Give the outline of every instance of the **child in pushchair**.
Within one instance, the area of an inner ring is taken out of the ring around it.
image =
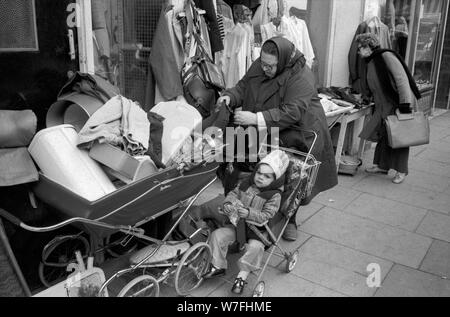
[[[241,244],[246,242],[244,255],[239,259],[238,263],[240,270],[233,284],[232,292],[236,294],[242,294],[246,280],[251,271],[259,269],[264,253],[265,245],[258,236],[249,229],[247,223],[252,222],[260,224],[268,221],[278,212],[281,202],[281,195],[285,181],[284,174],[289,164],[289,159],[286,153],[280,150],[275,150],[262,159],[257,165],[255,171],[238,186],[228,194],[219,208],[219,213],[226,215],[228,219],[223,227],[219,228],[212,232],[209,242],[212,252],[212,258],[210,270],[204,277],[209,278],[224,275],[227,267],[226,256],[230,245],[237,241]],[[267,232],[261,227],[260,232],[267,236]]]

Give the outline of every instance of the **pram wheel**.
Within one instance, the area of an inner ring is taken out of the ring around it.
[[[70,263],[76,263],[75,251],[80,251],[81,255],[86,258],[90,250],[90,246],[87,239],[80,235],[76,235],[72,236],[59,236],[50,241],[44,248],[42,254],[42,260],[39,265],[39,276],[42,283],[48,288],[56,284],[65,278],[69,273],[66,269]]]
[[[211,249],[207,243],[199,242],[186,251],[179,263],[175,275],[175,288],[178,294],[182,296],[188,295],[193,290],[198,287],[203,280],[203,277],[209,267],[212,255]]]
[[[253,297],[263,297],[265,289],[265,283],[264,281],[260,281],[255,287],[253,293]]]
[[[137,277],[131,281],[119,292],[118,297],[159,297],[159,284],[157,280],[153,277],[149,275],[143,275],[138,277]]]
[[[294,268],[298,260],[299,253],[298,250],[297,250],[292,253],[288,255],[286,259],[287,259],[286,268],[285,266],[286,273],[290,273]]]

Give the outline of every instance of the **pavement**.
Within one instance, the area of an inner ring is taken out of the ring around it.
[[[391,182],[394,172],[390,171],[389,175],[370,175],[364,172],[365,166],[371,166],[374,146],[365,152],[362,165],[355,176],[339,175],[339,184],[331,190],[321,193],[307,206],[302,207],[297,214],[298,238],[295,242],[281,241],[280,246],[287,251],[299,251],[299,260],[291,273],[285,273],[286,262],[281,256],[273,255],[268,263],[262,278],[265,284],[265,297],[418,297],[450,297],[450,110],[430,120],[431,133],[430,144],[411,148],[409,164],[410,172],[403,184],[396,185]],[[229,267],[225,276],[204,281],[189,297],[232,297],[231,287],[238,270],[236,263],[240,254],[228,254]],[[208,188],[200,198],[199,204],[211,199],[223,190],[219,182]],[[170,280],[161,284],[160,296],[174,298],[177,294]],[[242,296],[251,296],[257,280],[256,274],[251,274]]]
[[[394,172],[390,171],[389,175],[370,175],[364,172],[365,166],[371,166],[374,146],[364,154],[363,164],[355,176],[339,175],[339,184],[334,188],[317,196],[309,205],[301,208],[297,215],[299,225],[297,242],[281,242],[282,248],[299,251],[299,260],[291,273],[285,273],[286,261],[276,255],[271,258],[262,279],[265,283],[265,297],[300,297],[309,296],[332,297],[389,297],[396,296],[439,297],[450,296],[450,111],[430,119],[431,135],[429,145],[410,148],[410,173],[402,184],[396,185],[391,182]],[[189,296],[195,297],[224,297],[233,296],[230,290],[238,269],[236,265],[239,254],[230,254],[229,267],[226,276],[206,281]],[[251,296],[257,276],[252,274],[243,296]],[[216,189],[212,188],[209,194],[213,196]]]

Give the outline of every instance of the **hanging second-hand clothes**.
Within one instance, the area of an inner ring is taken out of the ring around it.
[[[254,38],[254,33],[250,18],[251,17],[251,13],[250,9],[242,5],[235,5],[233,8],[236,23],[232,29],[225,35],[224,42],[224,51],[219,55],[218,62],[224,74],[225,78],[226,88],[231,88],[244,76],[248,69],[256,58],[253,56]]]
[[[284,14],[279,20],[279,25],[277,26],[272,22],[267,23],[261,26],[261,36],[263,42],[275,36],[282,36],[286,38],[292,42],[299,51],[303,53],[307,64],[310,68],[312,66],[315,56],[313,47],[310,38],[306,22],[294,16],[288,17]]]
[[[183,97],[183,88],[180,73],[187,59],[192,57],[191,46],[191,34],[193,30],[189,28],[191,24],[187,19],[186,10],[190,10],[194,16],[194,22],[196,26],[195,31],[199,33],[204,42],[206,51],[212,57],[210,39],[208,33],[208,27],[203,16],[201,16],[192,1],[185,1],[185,5],[182,11],[179,10],[179,6],[174,6],[170,3],[162,9],[155,34],[153,39],[152,48],[150,56],[150,67],[147,86],[146,97],[146,111],[158,103]]]
[[[390,37],[389,28],[382,22],[378,16],[373,16],[360,24],[356,31],[349,51],[348,58],[350,76],[349,83],[355,92],[363,94],[365,96],[369,95],[368,87],[366,79],[367,67],[366,63],[362,57],[358,55],[358,45],[355,38],[360,34],[367,33],[371,33],[376,34],[379,40],[381,48],[388,49],[392,48]]]
[[[212,55],[213,53],[223,50],[224,48],[222,40],[220,36],[219,25],[217,19],[217,13],[213,1],[209,0],[194,0],[195,5],[200,9],[205,10],[205,20],[208,27],[208,33],[210,41]]]

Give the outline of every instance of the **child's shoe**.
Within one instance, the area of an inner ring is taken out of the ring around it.
[[[206,280],[207,279],[215,277],[224,276],[226,273],[226,269],[224,269],[218,268],[213,265],[211,265],[209,271],[203,276]]]
[[[234,293],[239,295],[242,294],[245,284],[247,284],[247,282],[243,279],[240,277],[236,278],[235,280],[231,291]]]

